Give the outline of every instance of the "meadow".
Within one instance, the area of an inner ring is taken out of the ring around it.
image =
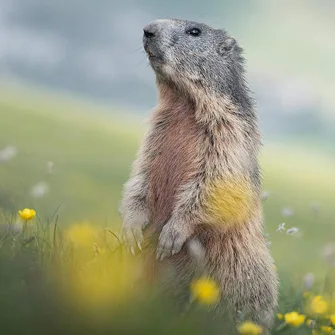
[[[182,318],[167,300],[163,302],[147,295],[145,290],[130,294],[130,278],[135,277],[139,263],[124,253],[117,238],[121,222],[117,211],[123,183],[127,180],[130,168],[146,126],[142,118],[98,104],[13,85],[1,84],[0,112],[0,332],[4,334],[40,333],[61,334],[170,333],[191,334],[226,334],[223,320],[210,321],[207,306],[193,304],[188,317]],[[284,314],[293,311],[308,315],[303,305],[309,295],[332,295],[334,277],[335,253],[334,205],[335,197],[335,158],[321,149],[298,143],[272,143],[265,140],[261,158],[264,181],[264,200],[265,230],[281,282],[281,295],[278,313]],[[277,320],[273,333],[313,334],[306,322],[296,327],[289,321]],[[36,216],[27,222],[18,215],[18,211],[29,207],[36,211]],[[312,314],[306,318],[321,318],[324,327],[332,322],[321,313]],[[322,330],[314,330],[314,334],[322,334]],[[323,329],[323,333],[330,333],[330,329]]]

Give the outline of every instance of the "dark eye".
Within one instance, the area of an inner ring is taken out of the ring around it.
[[[189,29],[187,32],[187,34],[194,36],[199,36],[201,34],[201,30],[197,28],[191,28],[193,29]]]

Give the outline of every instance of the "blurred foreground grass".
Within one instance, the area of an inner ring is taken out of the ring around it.
[[[108,257],[115,257],[114,249],[118,244],[109,232],[117,232],[120,222],[117,209],[122,187],[128,176],[130,167],[144,130],[144,125],[134,118],[120,113],[109,113],[107,108],[93,105],[48,94],[40,94],[21,88],[1,85],[0,102],[0,151],[9,146],[17,149],[17,155],[11,159],[0,161],[0,223],[16,222],[18,209],[29,207],[37,211],[38,219],[29,234],[32,239],[9,238],[1,243],[0,312],[7,325],[11,321],[18,334],[24,327],[14,323],[16,319],[24,318],[33,333],[40,332],[52,333],[50,323],[55,330],[55,334],[65,333],[64,329],[68,326],[69,334],[88,332],[105,334],[107,330],[102,326],[98,329],[89,322],[91,318],[99,320],[108,315],[108,333],[135,333],[155,333],[160,332],[201,333],[205,332],[225,334],[221,323],[208,323],[204,314],[182,324],[184,328],[180,328],[174,311],[168,303],[157,306],[157,304],[137,305],[134,300],[129,304],[122,305],[120,301],[104,309],[97,309],[97,314],[87,316],[81,307],[92,302],[78,302],[74,310],[65,303],[45,274],[45,268],[58,269],[60,273],[75,263],[76,252],[69,246],[59,245],[63,235],[75,223],[85,221],[96,227],[108,235],[108,243],[104,240],[104,253],[108,255],[101,266],[114,265]],[[278,311],[286,312],[299,307],[303,285],[303,278],[308,272],[316,276],[315,287],[322,288],[325,276],[331,272],[330,262],[335,264],[334,254],[335,230],[334,226],[335,208],[335,159],[319,151],[312,151],[307,146],[266,144],[261,157],[264,179],[264,189],[269,193],[264,201],[265,219],[265,228],[281,279],[282,301]],[[108,287],[115,285],[93,279],[86,287],[88,292],[93,288],[107,288],[98,294],[105,294]],[[48,193],[32,196],[31,189],[39,183],[47,186]],[[94,259],[100,253],[90,247],[88,257]],[[71,313],[81,316],[77,325],[72,319]],[[305,327],[293,333],[311,334]],[[277,227],[285,221],[285,229],[277,233]],[[67,271],[61,280],[72,282]],[[62,264],[61,268],[55,267],[53,262]],[[43,316],[36,325],[39,313]],[[87,322],[82,325],[84,315]]]

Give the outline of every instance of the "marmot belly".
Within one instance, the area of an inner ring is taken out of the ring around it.
[[[152,216],[152,223],[156,232],[159,232],[170,217],[174,207],[178,189],[190,181],[199,168],[199,158],[197,154],[197,146],[201,145],[202,137],[201,130],[190,111],[183,109],[179,110],[177,109],[170,113],[168,120],[163,129],[158,125],[155,131],[155,136],[152,145],[152,151],[155,156],[151,164],[149,172],[149,185],[148,200],[149,206]]]

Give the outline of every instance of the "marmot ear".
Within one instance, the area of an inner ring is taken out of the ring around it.
[[[221,56],[225,56],[231,53],[234,49],[236,44],[236,40],[235,39],[231,37],[227,37],[223,42],[219,44],[218,48],[218,52]]]

